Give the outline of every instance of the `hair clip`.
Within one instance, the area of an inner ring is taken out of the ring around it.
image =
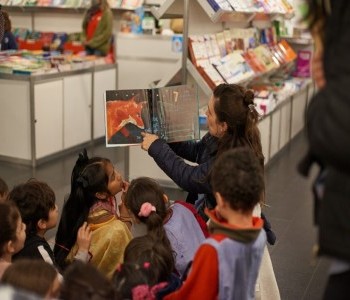
[[[138,300],[147,299],[154,299],[151,294],[150,287],[149,285],[145,284],[140,284],[131,289],[132,297],[132,299]]]
[[[248,107],[251,113],[252,112],[253,112],[255,108],[255,104],[249,104]]]
[[[140,210],[138,214],[139,217],[147,217],[151,214],[152,210],[154,212],[156,212],[156,207],[151,204],[152,203],[146,202],[142,204]]]
[[[144,269],[148,269],[150,266],[151,265],[150,262],[144,262],[143,267]]]

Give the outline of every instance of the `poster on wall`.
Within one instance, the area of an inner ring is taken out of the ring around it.
[[[155,134],[169,142],[175,142],[199,139],[198,91],[196,87],[188,85],[177,86],[148,89],[120,90],[110,90],[105,92],[105,118],[106,140],[106,147],[128,146],[142,143],[142,137],[141,132],[146,132]]]

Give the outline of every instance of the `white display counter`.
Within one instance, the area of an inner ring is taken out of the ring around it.
[[[117,64],[97,66],[73,71],[42,75],[22,75],[0,74],[0,129],[0,138],[2,142],[0,146],[0,159],[35,166],[39,163],[61,154],[73,148],[93,141],[104,136],[104,101],[103,97],[105,90],[117,89]]]

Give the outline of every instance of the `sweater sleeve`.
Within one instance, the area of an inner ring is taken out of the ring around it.
[[[187,164],[182,157],[179,157],[170,147],[163,139],[158,139],[152,143],[148,151],[149,154],[154,160],[157,164],[178,186],[188,192],[195,193],[211,193],[212,191],[210,185],[207,180],[208,175],[212,161],[212,159],[204,163],[194,166]]]
[[[197,160],[197,155],[202,143],[202,141],[188,141],[186,142],[182,142],[170,143],[169,145],[172,150],[179,156],[187,160],[192,162],[196,162]]]
[[[164,298],[165,300],[178,299],[209,299],[207,300],[217,299],[218,293],[218,260],[217,253],[214,247],[210,245],[202,245],[197,252],[193,261],[191,270],[187,279],[181,288],[175,292],[170,294]]]
[[[108,41],[110,39],[112,32],[113,16],[111,10],[107,9],[108,10],[105,10],[99,23],[95,33],[92,39],[91,39],[85,44],[92,48],[97,48]]]

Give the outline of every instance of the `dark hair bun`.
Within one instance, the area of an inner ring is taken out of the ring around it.
[[[89,159],[87,154],[87,150],[84,148],[82,152],[79,153],[79,158],[78,156],[77,164],[83,165],[87,163]]]
[[[244,101],[247,105],[252,104],[253,104],[254,97],[254,93],[253,90],[249,90],[251,89],[247,90],[246,89],[244,96]]]

